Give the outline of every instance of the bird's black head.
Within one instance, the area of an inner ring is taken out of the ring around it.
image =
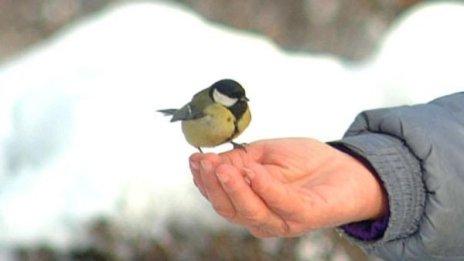
[[[222,104],[227,107],[230,107],[240,101],[247,102],[248,100],[244,88],[237,82],[233,80],[229,79],[224,79],[214,83],[211,87],[211,91],[210,94],[214,101]]]

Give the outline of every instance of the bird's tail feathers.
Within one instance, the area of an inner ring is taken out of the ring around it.
[[[157,110],[157,111],[162,113],[166,116],[170,116],[175,114],[175,112],[179,111],[176,109],[163,109],[161,110]]]
[[[166,116],[172,116],[171,120],[169,121],[173,122],[179,120],[177,115],[179,111],[178,109],[165,109],[161,110],[158,110],[158,112],[160,112],[164,114]]]

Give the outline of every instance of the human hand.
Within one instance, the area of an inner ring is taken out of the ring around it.
[[[317,140],[306,138],[285,138],[259,141],[246,145],[246,150],[237,149],[217,155],[210,153],[205,154],[195,153],[190,158],[190,165],[195,184],[203,195],[209,200],[216,212],[231,222],[245,226],[254,235],[260,237],[282,237],[297,236],[315,229],[337,226],[352,222],[379,218],[386,214],[387,202],[383,190],[376,178],[365,166],[353,157]]]

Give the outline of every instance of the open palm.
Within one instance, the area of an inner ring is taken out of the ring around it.
[[[209,200],[217,212],[230,221],[246,226],[254,235],[262,237],[277,236],[296,236],[315,229],[339,225],[351,222],[380,217],[385,211],[385,198],[377,181],[365,166],[350,156],[314,139],[302,138],[289,138],[258,141],[247,145],[245,150],[236,149],[222,154],[193,154],[189,160],[195,183],[204,196]]]

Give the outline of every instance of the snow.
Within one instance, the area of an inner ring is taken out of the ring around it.
[[[460,29],[463,22],[464,4],[457,2],[424,4],[417,9],[405,15],[386,38],[372,67],[380,86],[386,90],[385,97],[390,100],[395,99],[393,104],[425,102],[448,93],[463,91],[464,75],[461,70],[464,66],[464,35]]]
[[[179,124],[172,124],[155,110],[182,106],[197,91],[222,78],[233,78],[245,85],[253,114],[251,126],[237,141],[245,141],[284,136],[310,136],[326,141],[339,138],[359,111],[377,107],[426,102],[438,96],[462,90],[464,75],[458,71],[464,67],[464,37],[459,27],[464,21],[464,5],[457,3],[435,3],[420,6],[400,20],[387,37],[375,58],[363,66],[348,66],[333,57],[284,52],[263,37],[206,22],[181,7],[162,3],[134,3],[116,6],[67,28],[56,36],[0,67],[0,203],[0,247],[20,242],[34,242],[45,240],[64,245],[69,243],[72,227],[89,218],[106,213],[124,219],[140,219],[149,211],[153,218],[153,231],[162,231],[164,222],[173,213],[180,213],[188,217],[201,217],[213,224],[223,224],[194,188],[188,168],[188,156],[195,150],[184,141]],[[209,151],[222,151],[230,148],[225,145]]]

